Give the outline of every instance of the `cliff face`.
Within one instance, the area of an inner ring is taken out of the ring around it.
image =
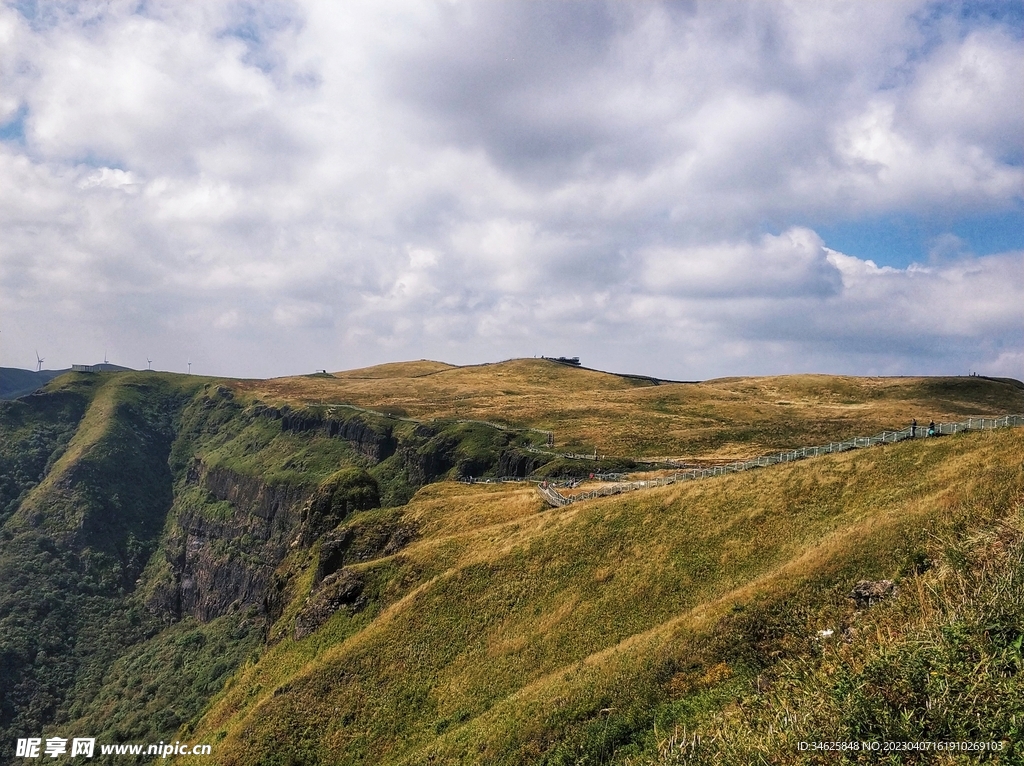
[[[316,412],[300,413],[290,411],[282,412],[274,408],[268,408],[261,413],[268,417],[279,417],[282,431],[296,433],[321,433],[332,438],[338,438],[350,441],[357,450],[375,463],[385,460],[395,452],[398,442],[390,425],[384,425],[375,429],[358,417],[342,419]]]
[[[173,621],[189,615],[203,622],[248,609],[264,620],[277,619],[283,606],[281,566],[291,551],[320,544],[320,558],[309,603],[297,620],[304,635],[316,628],[338,608],[358,603],[357,578],[342,570],[344,564],[392,554],[416,536],[416,530],[404,524],[362,524],[350,522],[354,514],[378,507],[400,505],[422,486],[449,475],[526,474],[543,460],[521,450],[516,435],[478,424],[416,424],[351,412],[299,411],[260,404],[241,406],[224,387],[211,388],[185,408],[182,431],[174,448],[182,465],[186,456],[192,461],[180,467],[174,506],[163,546],[163,565],[147,600],[150,609]],[[306,450],[335,456],[314,468]],[[266,467],[293,463],[304,469],[283,474]],[[275,465],[266,456],[278,455]]]
[[[311,493],[307,487],[286,484],[271,486],[257,478],[240,474],[225,468],[209,469],[197,460],[184,481],[185,496],[202,494],[215,503],[227,503],[232,511],[218,518],[204,513],[204,506],[180,502],[173,524],[164,541],[164,552],[170,575],[155,588],[148,602],[152,608],[174,619],[189,615],[204,622],[244,607],[255,606],[264,611],[274,571],[284,557],[300,521],[301,507]]]
[[[349,413],[347,418],[262,405],[241,406],[223,387],[216,387],[191,402],[182,416],[183,428],[173,449],[180,467],[171,519],[163,544],[163,565],[146,603],[167,620],[188,615],[205,622],[243,608],[255,608],[262,617],[275,616],[280,606],[275,572],[293,547],[308,548],[354,513],[401,502],[420,487],[456,470],[493,471],[512,437],[494,429],[473,428],[451,429],[442,425],[406,424],[399,430],[383,416],[375,422],[363,415]],[[318,460],[316,470],[309,464],[326,454],[334,460]],[[280,471],[280,467],[294,464],[299,470]],[[474,438],[478,444],[465,446]]]
[[[187,614],[203,622],[246,608],[253,608],[263,617],[276,617],[280,605],[276,598],[275,572],[290,550],[298,546],[308,547],[355,512],[379,507],[378,483],[363,469],[355,467],[343,468],[316,487],[288,484],[271,485],[257,478],[222,468],[211,469],[197,461],[188,473],[174,522],[164,542],[168,573],[149,598],[150,607],[176,620]],[[211,518],[210,507],[225,503],[230,511]],[[203,505],[188,501],[198,496],[206,499]]]

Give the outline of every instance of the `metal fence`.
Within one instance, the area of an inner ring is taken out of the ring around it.
[[[551,506],[558,507],[583,500],[619,494],[646,488],[665,486],[676,483],[725,475],[826,454],[830,454],[882,444],[960,433],[965,431],[986,430],[1024,425],[1024,415],[1009,415],[996,418],[973,418],[960,422],[936,424],[933,430],[930,426],[913,426],[897,431],[884,431],[878,435],[870,437],[856,437],[842,442],[831,442],[826,445],[800,448],[718,466],[690,469],[679,471],[672,475],[653,479],[613,484],[577,494],[562,495],[549,486],[538,484],[538,491]]]

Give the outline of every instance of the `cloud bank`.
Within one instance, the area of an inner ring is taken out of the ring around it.
[[[458,0],[376,3],[211,2],[0,4],[0,366],[32,366],[36,348],[51,368],[99,359],[185,371],[263,377],[425,356],[466,364],[534,354],[577,354],[590,366],[686,379],[802,371],[877,374],[979,372],[1024,377],[1024,255],[1019,244],[990,253],[953,234],[953,223],[996,214],[1024,223],[1024,7],[1021,3],[847,2],[464,2]],[[948,221],[925,263],[910,262],[902,253],[839,253],[819,231],[888,217]]]

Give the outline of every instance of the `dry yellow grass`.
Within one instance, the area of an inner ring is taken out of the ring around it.
[[[966,503],[1002,508],[1024,485],[1019,458],[1024,436],[1017,429],[895,445],[820,458],[759,471],[599,500],[539,514],[539,502],[523,487],[439,485],[423,489],[401,513],[419,525],[423,536],[395,557],[359,566],[367,576],[377,571],[395,587],[379,615],[369,622],[338,613],[316,638],[278,644],[215,703],[196,735],[225,738],[218,752],[224,763],[257,763],[255,753],[273,751],[286,762],[391,763],[519,763],[537,760],[571,723],[582,737],[589,722],[651,694],[667,694],[657,681],[660,666],[695,664],[676,688],[713,687],[731,682],[729,657],[702,655],[718,625],[742,605],[848,588],[858,578],[894,576],[919,545]],[[823,625],[808,624],[801,629],[810,636]]]
[[[699,383],[663,383],[574,368],[540,359],[521,359],[493,364],[459,367],[426,361],[391,364],[334,374],[231,383],[240,394],[299,407],[325,403],[344,403],[424,420],[463,418],[554,431],[557,449],[626,457],[694,459],[728,459],[754,456],[768,451],[816,444],[906,427],[914,417],[921,423],[1024,411],[1024,387],[983,378],[865,378],[813,375],[718,379]]]

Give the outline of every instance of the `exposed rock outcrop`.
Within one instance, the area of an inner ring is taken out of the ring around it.
[[[895,594],[896,590],[894,582],[890,580],[871,581],[867,580],[859,580],[849,595],[858,608],[869,607]]]
[[[256,477],[243,475],[226,468],[208,468],[197,462],[188,471],[187,484],[208,501],[180,505],[175,527],[166,546],[170,577],[155,588],[149,601],[151,608],[175,618],[188,614],[204,622],[243,607],[254,607],[266,616],[274,617],[277,605],[275,571],[292,544],[310,545],[353,513],[380,506],[376,481],[362,469],[353,467],[342,469],[316,487],[290,484],[269,484]],[[227,503],[231,512],[210,514],[210,503]],[[341,568],[341,560],[331,571]]]
[[[302,514],[302,529],[298,539],[300,544],[308,545],[320,536],[336,526],[353,512],[380,507],[380,495],[377,483],[365,470],[349,466],[337,472],[321,484],[305,504]]]
[[[176,618],[188,614],[204,622],[244,606],[255,606],[263,612],[275,569],[286,553],[289,544],[301,522],[302,509],[312,492],[312,488],[291,484],[270,485],[255,477],[242,475],[225,468],[208,469],[197,463],[189,471],[186,484],[204,492],[210,501],[230,503],[230,515],[210,517],[204,513],[204,505],[179,505],[177,520],[165,546],[171,579],[158,584],[149,600],[150,607]]]
[[[299,640],[313,633],[341,608],[346,608],[353,612],[358,611],[366,601],[362,596],[363,582],[359,575],[347,569],[342,569],[326,577],[321,584],[307,599],[305,604],[295,618],[295,639]]]
[[[498,459],[497,475],[504,477],[525,477],[550,460],[550,457],[514,449],[509,449],[502,452]]]
[[[399,441],[394,437],[392,429],[389,425],[382,425],[380,430],[375,429],[358,416],[343,419],[326,416],[316,412],[304,412],[284,411],[268,408],[262,411],[266,416],[280,416],[282,431],[299,433],[320,432],[330,437],[343,439],[351,442],[354,448],[375,462],[379,462],[394,454]]]
[[[334,531],[323,539],[320,546],[317,569],[314,578],[314,586],[347,564],[367,561],[396,553],[417,537],[417,529],[410,523],[364,523],[355,522]]]

